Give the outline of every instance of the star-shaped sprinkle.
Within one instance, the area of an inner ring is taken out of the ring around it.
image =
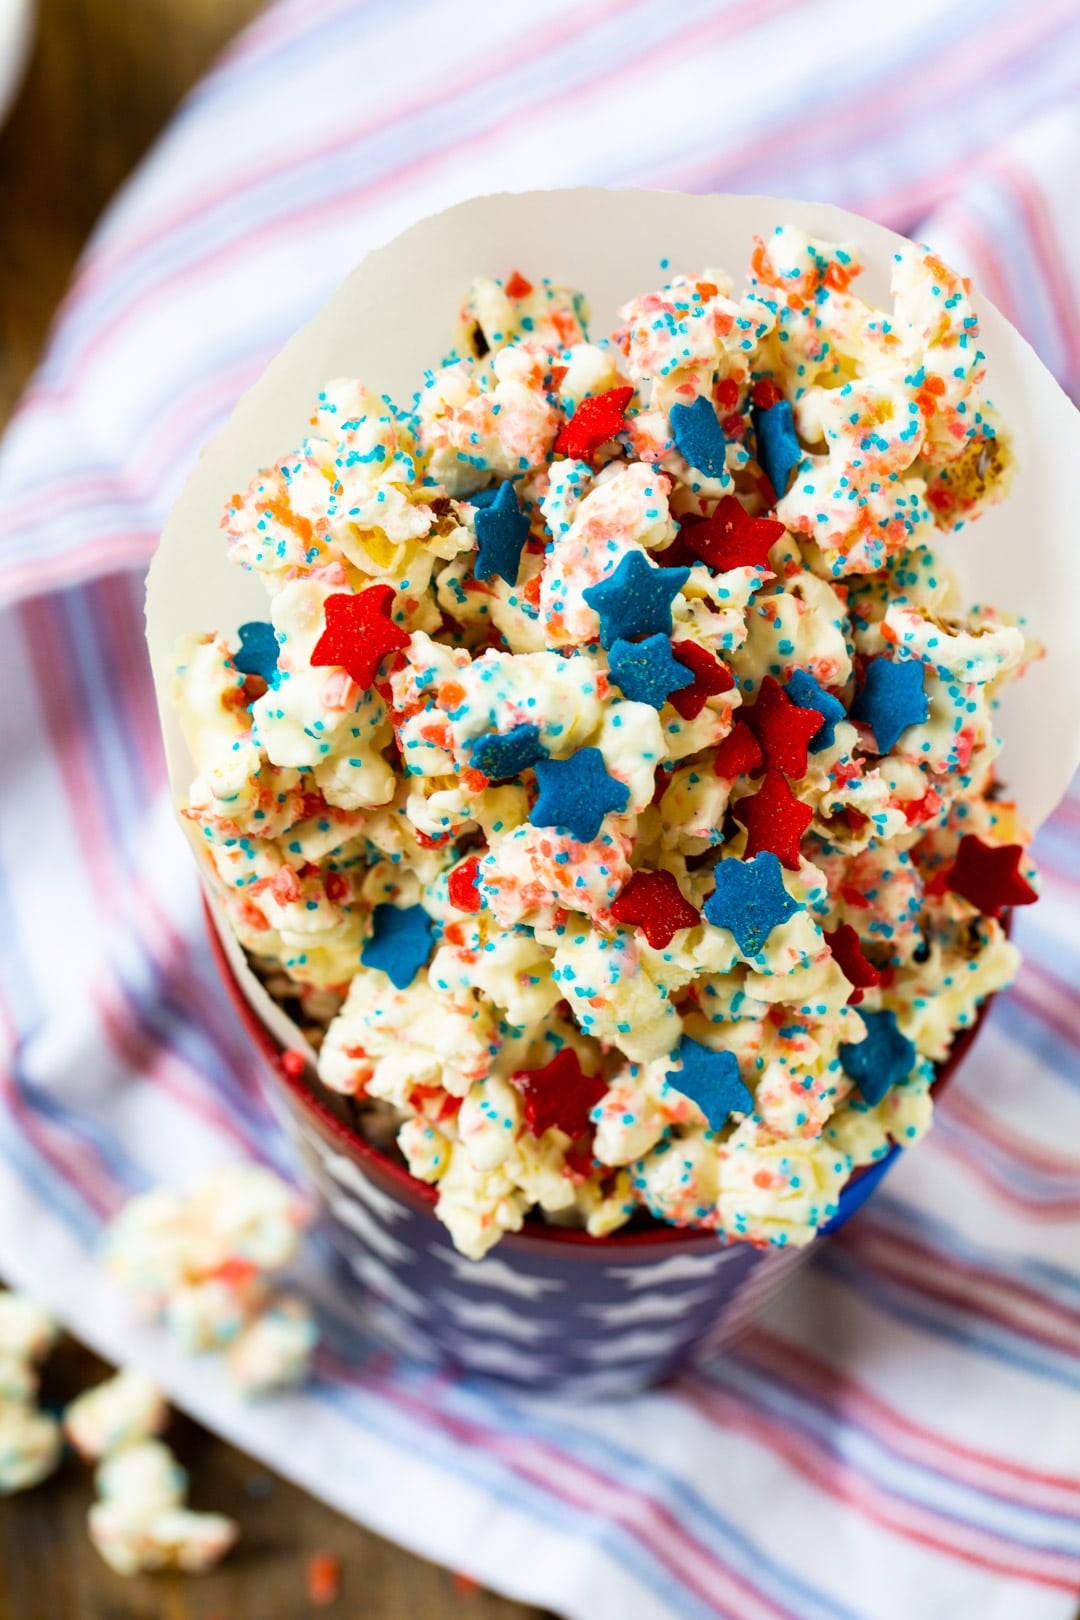
[[[778,499],[786,493],[791,472],[801,462],[802,454],[795,431],[791,403],[782,399],[767,409],[753,408],[752,415],[757,447],[757,458]]]
[[[396,988],[405,989],[411,984],[417,972],[427,961],[431,951],[434,929],[433,921],[421,905],[400,908],[388,903],[375,905],[372,916],[372,935],[361,950],[361,963],[367,967],[378,968],[386,973]]]
[[[550,1128],[558,1128],[571,1138],[577,1138],[588,1128],[590,1111],[607,1092],[607,1082],[599,1075],[588,1075],[583,1072],[576,1052],[567,1045],[543,1069],[516,1071],[511,1078],[522,1094],[525,1120],[528,1129],[537,1138]]]
[[[873,733],[876,753],[888,754],[900,736],[911,726],[925,722],[929,714],[929,703],[924,690],[924,665],[913,659],[895,661],[885,656],[870,658],[865,668],[864,683],[850,710],[851,716],[868,726]]]
[[[669,413],[669,420],[676,448],[692,468],[712,479],[722,479],[726,472],[726,441],[715,411],[707,399],[699,396],[691,405],[673,404]]]
[[[635,872],[611,906],[611,916],[619,923],[640,928],[652,948],[665,950],[676,932],[697,925],[700,921],[699,911],[684,898],[673,874],[665,870]]]
[[[946,875],[945,885],[973,905],[985,915],[997,918],[1006,907],[1031,904],[1038,900],[1038,893],[1018,869],[1024,854],[1023,846],[1016,844],[1000,846],[989,845],[974,835],[968,834],[961,839],[955,863]]]
[[[855,1004],[862,1000],[865,989],[875,987],[880,983],[880,973],[864,955],[860,937],[852,925],[844,924],[834,931],[823,931],[823,936],[842,972],[853,987],[848,1003]]]
[[[670,701],[683,720],[692,721],[704,708],[707,698],[734,689],[735,679],[722,663],[705,648],[690,640],[676,640],[671,643],[674,658],[691,673],[692,679],[689,685],[671,695]]]
[[[728,1050],[715,1051],[684,1035],[677,1049],[680,1067],[668,1071],[665,1076],[668,1085],[689,1098],[700,1108],[713,1132],[723,1128],[732,1112],[750,1114],[753,1110],[753,1096],[741,1077],[738,1061],[734,1053]]]
[[[409,633],[393,622],[390,612],[395,592],[389,584],[376,584],[357,594],[345,593],[328,596],[324,605],[325,628],[310,656],[311,667],[336,666],[344,669],[361,688],[368,689],[374,681],[383,657],[407,646],[411,638]]]
[[[608,774],[602,752],[597,747],[582,747],[567,759],[539,761],[535,768],[540,792],[529,814],[529,821],[536,827],[554,827],[564,829],[580,842],[590,842],[596,837],[606,813],[624,811],[629,800],[629,788]]]
[[[548,751],[541,740],[539,726],[529,723],[521,723],[505,733],[488,733],[475,740],[471,746],[470,765],[492,781],[504,781],[518,776],[521,772],[548,757]]]
[[[497,484],[460,498],[475,508],[486,508],[491,506],[499,496],[503,484]]]
[[[240,673],[260,676],[269,686],[274,684],[277,671],[279,644],[272,624],[265,621],[251,621],[239,626],[240,647],[233,657],[233,665]]]
[[[751,858],[763,851],[771,851],[787,869],[798,872],[800,864],[799,851],[802,837],[812,818],[812,808],[795,796],[782,772],[774,768],[766,770],[760,789],[754,794],[740,799],[732,808],[732,816],[747,830],[746,857]]]
[[[474,577],[482,581],[498,574],[511,586],[516,585],[521,554],[529,534],[529,519],[520,509],[513,484],[507,480],[499,485],[494,499],[477,510],[474,519],[477,538],[477,551],[474,563]]]
[[[657,710],[661,710],[671,694],[693,685],[694,676],[673,654],[670,637],[658,633],[636,643],[616,638],[609,652],[609,669],[611,677],[629,700],[648,704]]]
[[[703,906],[708,921],[731,932],[741,953],[747,958],[754,958],[762,951],[773,929],[805,908],[785,890],[780,861],[772,852],[764,851],[749,861],[730,857],[720,861],[715,870],[716,887]]]
[[[736,496],[727,494],[718,503],[712,516],[696,521],[684,520],[679,534],[692,552],[717,574],[738,568],[748,567],[770,571],[769,550],[785,533],[785,526],[776,520],[756,518],[749,515]]]
[[[834,745],[835,738],[835,724],[846,717],[846,710],[841,702],[821,687],[814,676],[804,669],[794,669],[789,677],[785,690],[790,699],[799,707],[815,711],[823,717],[821,727],[813,735],[809,744],[809,752],[814,755]]]
[[[765,764],[762,749],[757,738],[743,719],[737,719],[728,735],[717,745],[714,757],[714,771],[717,776],[733,781],[742,775],[757,771]]]
[[[634,390],[631,385],[613,389],[600,395],[587,397],[578,404],[571,419],[561,429],[555,441],[554,448],[557,453],[581,460],[589,460],[602,445],[614,437],[625,426],[625,412],[633,397]]]
[[[665,568],[653,566],[638,549],[626,553],[613,573],[582,592],[585,602],[597,612],[601,622],[601,645],[608,650],[616,640],[635,640],[655,634],[672,635],[671,604],[689,577],[689,567]]]
[[[820,728],[823,718],[817,710],[795,705],[772,676],[766,675],[763,679],[754,705],[744,710],[746,722],[760,743],[765,764],[796,778],[802,778],[807,771],[809,742]]]
[[[856,1084],[865,1102],[872,1107],[879,1104],[892,1086],[909,1074],[916,1061],[916,1050],[913,1043],[898,1030],[895,1014],[891,1011],[862,1013],[867,1032],[865,1039],[857,1043],[841,1043],[838,1049],[839,1060],[844,1071]]]
[[[468,913],[476,913],[480,911],[483,903],[477,884],[480,856],[472,854],[452,869],[448,875],[448,895],[450,903],[458,910]]]

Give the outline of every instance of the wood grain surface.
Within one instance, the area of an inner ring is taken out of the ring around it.
[[[93,1494],[90,1470],[70,1457],[55,1478],[22,1495],[0,1500],[0,1620],[301,1620],[306,1615],[395,1620],[539,1620],[541,1613],[484,1592],[366,1532],[187,1420],[177,1417],[168,1436],[192,1476],[192,1506],[229,1512],[242,1523],[242,1542],[218,1572],[199,1578],[148,1576],[125,1581],[107,1569],[88,1542],[84,1518]],[[0,425],[5,421],[36,361],[80,248],[101,209],[190,87],[230,37],[260,10],[256,0],[40,0],[39,33],[28,77],[0,141]],[[60,1404],[109,1372],[87,1351],[67,1340],[49,1364],[44,1398]],[[341,1559],[341,1593],[330,1606],[315,1608],[305,1587],[308,1563],[321,1552]]]

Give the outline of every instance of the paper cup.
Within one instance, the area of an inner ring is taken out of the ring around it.
[[[218,524],[229,494],[304,438],[313,401],[327,380],[349,374],[398,399],[410,399],[426,367],[447,349],[462,295],[475,275],[523,269],[585,290],[598,334],[612,329],[619,303],[666,280],[665,270],[719,265],[738,275],[748,260],[752,240],[789,221],[820,237],[853,243],[867,267],[859,289],[884,302],[899,237],[879,225],[827,205],[756,197],[581,189],[476,198],[422,221],[370,254],[276,358],[205,451],[167,522],[147,583],[147,633],[173,790],[182,797],[192,777],[191,761],[169,701],[176,638],[194,630],[236,631],[241,622],[266,616],[261,582],[229,562]],[[482,1373],[583,1392],[633,1388],[665,1376],[703,1344],[720,1342],[798,1262],[800,1254],[718,1246],[712,1234],[665,1230],[599,1239],[542,1227],[504,1238],[496,1254],[477,1264],[457,1256],[432,1211],[434,1194],[381,1156],[341,1119],[331,1098],[280,1071],[281,1049],[309,1052],[299,1031],[259,983],[210,900],[237,1009],[277,1070],[279,1096],[353,1272],[373,1295],[384,1331],[403,1348]],[[955,536],[935,541],[970,601],[994,602],[1026,618],[1048,655],[1007,693],[998,716],[1006,787],[1034,826],[1058,803],[1080,759],[1080,639],[1073,624],[1080,597],[1080,551],[1067,528],[1080,503],[1080,417],[1021,336],[976,292],[991,395],[1013,435],[1018,469],[1010,499]],[[883,1161],[844,1191],[839,1220],[846,1219],[891,1162]],[[942,1075],[951,1070],[970,1037],[963,1035]],[[184,821],[200,863],[207,858]]]
[[[578,1399],[620,1397],[662,1382],[733,1341],[803,1263],[866,1202],[901,1155],[899,1147],[855,1174],[840,1195],[838,1213],[812,1244],[803,1248],[759,1250],[745,1243],[721,1245],[711,1231],[653,1226],[600,1239],[530,1219],[519,1233],[506,1233],[493,1254],[476,1263],[458,1254],[435,1214],[436,1190],[370,1144],[350,1120],[350,1101],[325,1090],[313,1074],[282,1063],[285,1049],[254,1012],[233,970],[216,926],[208,918],[210,944],[239,1019],[265,1060],[262,1077],[268,1101],[293,1142],[342,1265],[343,1288],[359,1291],[372,1332],[391,1350],[455,1372]],[[975,1023],[957,1036],[934,1084],[936,1100],[967,1054],[990,1005],[988,1000]]]

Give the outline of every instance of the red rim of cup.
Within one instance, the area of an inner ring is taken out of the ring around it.
[[[398,1197],[416,1211],[433,1213],[438,1197],[437,1187],[419,1180],[337,1116],[323,1100],[307,1075],[294,1073],[283,1062],[285,1051],[263,1024],[244,995],[230,964],[211,914],[206,907],[211,950],[240,1021],[298,1111],[311,1116],[323,1135],[334,1139],[351,1158],[360,1162],[377,1182],[389,1183]],[[663,1226],[637,1231],[623,1231],[607,1237],[595,1237],[580,1229],[556,1227],[527,1217],[525,1234],[508,1233],[503,1241],[513,1247],[515,1237],[527,1236],[533,1242],[584,1249],[598,1256],[625,1253],[626,1249],[717,1244],[716,1232],[705,1228]],[[939,1064],[932,1090],[937,1101],[966,1055],[994,998],[984,1000],[973,1023],[955,1035],[947,1057]],[[855,1169],[845,1186],[849,1187],[882,1161]]]

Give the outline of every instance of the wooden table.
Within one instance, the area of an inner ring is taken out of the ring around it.
[[[0,1620],[295,1620],[318,1613],[378,1620],[540,1620],[539,1612],[485,1593],[369,1533],[274,1476],[191,1422],[177,1418],[169,1435],[193,1478],[193,1506],[231,1512],[243,1525],[240,1545],[218,1572],[198,1579],[142,1577],[127,1582],[109,1571],[88,1543],[84,1518],[92,1493],[90,1471],[72,1459],[51,1482],[20,1496],[0,1500]],[[0,132],[0,425],[6,419],[32,369],[82,243],[102,207],[220,47],[260,9],[257,0],[40,0],[39,38],[27,82],[7,128]],[[83,1348],[67,1341],[49,1366],[45,1397],[62,1403],[109,1371]],[[307,1562],[322,1551],[341,1558],[341,1594],[334,1604],[319,1612],[305,1594]]]

